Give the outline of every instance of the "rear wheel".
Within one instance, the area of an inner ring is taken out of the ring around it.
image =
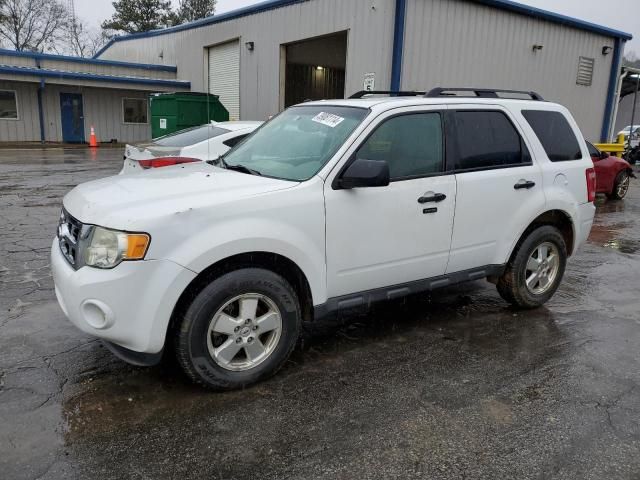
[[[554,294],[557,289],[564,274],[567,256],[566,244],[562,235],[555,227],[547,225],[537,228],[529,233],[516,249],[504,273],[497,283],[498,292],[507,301],[521,308],[536,308],[547,302]]]
[[[611,199],[615,199],[619,200],[624,198],[627,194],[629,189],[630,183],[630,177],[629,172],[625,171],[620,171],[615,180],[612,192],[606,196]]]
[[[183,369],[192,380],[206,387],[217,390],[227,390],[245,387],[271,376],[281,368],[295,347],[300,330],[301,321],[300,306],[294,290],[282,277],[268,270],[248,268],[228,273],[214,280],[199,293],[184,314],[175,341],[177,358]]]

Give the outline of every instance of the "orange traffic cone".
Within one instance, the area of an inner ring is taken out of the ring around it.
[[[92,126],[91,125],[89,146],[94,148],[99,146],[98,145],[94,127]]]

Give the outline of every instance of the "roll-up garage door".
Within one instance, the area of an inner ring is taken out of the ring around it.
[[[239,41],[234,41],[209,48],[209,93],[219,96],[222,103],[229,112],[230,120],[240,120],[240,106],[239,102],[240,88],[240,52]]]

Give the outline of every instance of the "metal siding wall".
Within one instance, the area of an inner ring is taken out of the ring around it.
[[[408,0],[407,11],[402,89],[429,89],[436,86],[461,86],[492,87],[538,91],[546,99],[561,103],[570,109],[587,138],[597,140],[600,134],[613,55],[603,56],[601,52],[604,45],[613,46],[613,39],[584,31],[460,0]],[[595,58],[593,84],[589,87],[576,85],[579,56]],[[532,48],[534,44],[544,45],[543,50],[533,54]]]
[[[40,132],[37,99],[38,83],[24,83],[0,81],[0,90],[16,90],[19,120],[0,119],[0,142],[33,141],[40,141]]]
[[[349,31],[346,76],[346,95],[362,89],[365,73],[376,72],[376,88],[388,88],[390,79],[395,0],[310,0],[304,2],[218,24],[156,37],[117,42],[102,54],[100,58],[127,61],[160,63],[159,52],[164,51],[164,63],[178,65],[178,79],[192,81],[192,91],[206,91],[207,80],[205,55],[207,47],[240,37],[241,53],[240,66],[241,118],[248,120],[263,120],[279,111],[280,67],[280,45],[342,31]],[[243,45],[249,41],[255,42],[255,50],[250,53]]]
[[[61,92],[82,94],[85,120],[85,130],[86,142],[89,138],[90,126],[94,125],[99,141],[108,141],[114,138],[121,142],[131,142],[149,140],[151,135],[150,123],[143,125],[128,125],[123,123],[122,104],[122,98],[146,98],[145,92],[75,87],[67,87],[56,85],[46,85],[43,97],[45,116],[46,141],[58,142],[62,141],[60,97]]]

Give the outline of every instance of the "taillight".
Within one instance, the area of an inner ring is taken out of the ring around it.
[[[596,173],[594,168],[590,168],[586,170],[586,181],[588,198],[587,202],[594,202],[596,197]]]
[[[159,168],[176,165],[189,163],[200,162],[201,160],[193,158],[187,157],[166,157],[162,158],[158,158],[149,160],[139,160],[138,162],[140,166],[144,169]]]

